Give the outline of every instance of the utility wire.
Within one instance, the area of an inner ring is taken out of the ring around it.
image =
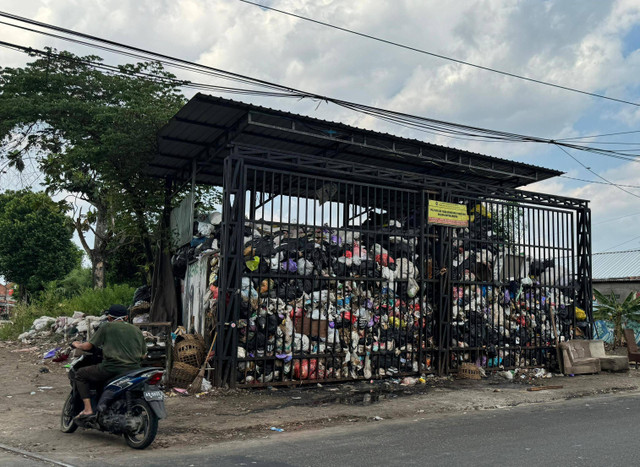
[[[622,243],[616,245],[605,250],[595,253],[595,254],[608,252],[609,251],[615,248],[617,248],[621,246],[631,242],[635,240],[640,239],[640,235]]]
[[[607,185],[611,185],[612,183],[600,181],[578,178],[565,175],[559,175],[559,177],[589,183]],[[640,189],[640,185],[617,184],[616,184],[618,186],[624,187],[627,188],[636,188]]]
[[[638,213],[630,214],[611,219],[606,220],[593,224],[593,226],[601,225],[602,224],[619,220],[630,217],[634,217],[635,216],[640,215],[640,212],[636,212]]]
[[[133,72],[129,70],[125,71],[114,65],[108,65],[101,62],[88,60],[77,57],[65,56],[56,53],[10,43],[4,41],[0,41],[0,47],[4,47],[31,55],[36,55],[46,58],[54,58],[63,61],[79,63],[110,74],[119,74],[127,76],[133,76],[149,80],[160,81],[180,87],[184,87],[199,90],[215,91],[223,93],[242,94],[271,97],[282,97],[295,98],[297,96],[281,92],[272,92],[241,88],[235,88],[203,83],[196,83],[175,78],[165,77],[143,72]]]
[[[589,139],[610,136],[624,135],[631,134],[640,133],[640,130],[636,130],[632,131],[618,132],[604,134],[583,136],[557,139],[557,141],[569,141],[579,139]]]
[[[584,164],[577,158],[571,154],[561,146],[557,144],[557,147],[579,164],[584,168],[595,175],[599,178],[617,188],[622,191],[635,197],[640,198],[640,196],[632,192],[627,190],[605,178],[594,171],[589,167]]]
[[[633,102],[586,91],[536,79],[517,74],[480,65],[439,54],[403,44],[356,31],[318,20],[300,15],[287,11],[263,5],[259,3],[247,0],[238,0],[244,3],[264,9],[300,19],[362,37],[415,52],[472,67],[506,76],[523,80],[576,93],[609,100],[621,103],[640,107],[640,104]]]
[[[432,119],[374,107],[307,92],[290,87],[207,66],[102,38],[6,13],[0,11],[0,16],[7,17],[15,21],[24,22],[41,28],[50,29],[73,36],[77,36],[108,45],[96,44],[8,23],[3,23],[87,46],[146,60],[153,60],[193,72],[206,74],[247,84],[269,88],[269,92],[234,88],[224,88],[201,84],[191,84],[203,88],[214,89],[223,92],[232,92],[281,97],[309,98],[319,102],[329,102],[339,106],[395,124],[422,131],[430,131],[448,137],[466,137],[490,141],[511,142],[527,142],[551,144],[633,162],[640,162],[631,155],[624,154],[618,151],[569,143],[560,142],[549,139],[481,128]]]

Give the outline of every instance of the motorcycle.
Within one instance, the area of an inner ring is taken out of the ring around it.
[[[64,404],[61,419],[61,432],[72,433],[79,427],[96,429],[118,435],[122,434],[129,446],[135,449],[144,449],[153,442],[157,433],[159,419],[165,418],[164,393],[156,386],[161,380],[164,372],[156,368],[140,368],[118,376],[108,381],[101,387],[92,388],[90,393],[92,408],[95,416],[77,419],[73,418],[83,410],[83,402],[77,390],[75,382],[75,373],[81,368],[98,363],[101,359],[100,353],[95,352],[85,353],[71,361],[70,370],[71,391]]]

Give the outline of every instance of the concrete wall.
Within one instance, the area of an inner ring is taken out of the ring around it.
[[[605,295],[609,295],[613,291],[619,300],[624,300],[631,291],[640,292],[640,280],[634,281],[627,281],[625,282],[621,281],[617,282],[613,281],[605,282],[607,281],[598,281],[594,280],[592,283],[593,289],[596,289]]]

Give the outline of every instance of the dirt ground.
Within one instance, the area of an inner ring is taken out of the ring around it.
[[[319,385],[290,388],[273,388],[229,391],[215,390],[199,397],[177,395],[169,391],[166,404],[169,417],[161,421],[158,435],[150,450],[196,449],[215,442],[261,437],[279,436],[270,427],[283,428],[287,432],[358,423],[380,423],[392,419],[414,419],[441,416],[446,413],[511,407],[522,404],[561,401],[571,398],[624,391],[637,391],[640,384],[640,370],[631,369],[628,373],[621,373],[568,377],[555,376],[551,378],[506,380],[496,374],[479,381],[446,378],[428,378],[427,383],[404,387],[397,380]],[[100,458],[127,448],[123,438],[90,430],[79,430],[73,434],[64,434],[59,431],[60,410],[70,388],[64,364],[41,359],[45,352],[56,346],[54,342],[41,342],[32,346],[13,342],[0,342],[0,438],[4,444],[55,458],[63,455],[68,462],[78,458]],[[532,391],[526,389],[551,385],[563,388]]]

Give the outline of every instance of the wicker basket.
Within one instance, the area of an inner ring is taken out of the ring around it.
[[[481,379],[481,370],[475,364],[469,363],[462,363],[458,372],[458,378],[464,379],[479,380]]]
[[[174,361],[188,364],[199,368],[204,362],[206,349],[205,348],[204,338],[198,334],[186,334],[176,339],[176,343],[173,350],[173,355]]]
[[[172,370],[170,376],[169,381],[169,385],[175,387],[183,388],[187,388],[195,379],[199,372],[199,368],[190,365],[185,363],[179,362],[174,362]]]

